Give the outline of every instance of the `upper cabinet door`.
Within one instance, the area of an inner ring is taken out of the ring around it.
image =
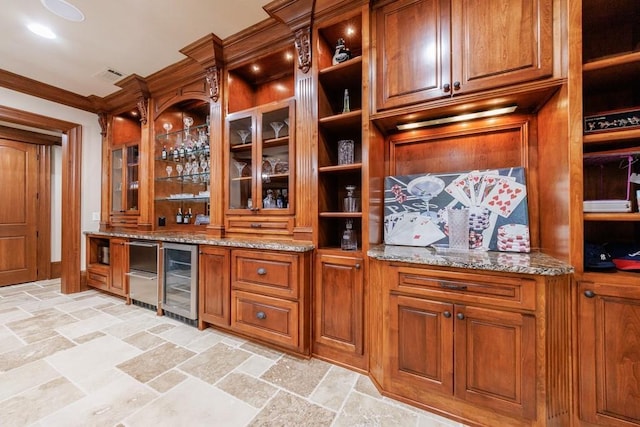
[[[442,89],[450,81],[450,0],[401,0],[385,5],[376,11],[376,56],[377,110],[386,109],[450,95]]]
[[[452,30],[452,80],[453,94],[476,91],[529,81],[551,76],[553,72],[553,19],[552,0],[451,0]]]
[[[376,110],[379,111],[472,92],[487,90],[548,77],[553,75],[553,0],[398,0],[380,7],[376,12],[375,28],[376,82],[377,89]]]

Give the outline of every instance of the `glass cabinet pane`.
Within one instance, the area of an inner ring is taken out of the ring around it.
[[[253,211],[259,211],[266,214],[280,214],[289,213],[290,183],[290,149],[294,138],[290,131],[289,124],[292,120],[294,101],[290,100],[231,114],[228,119],[229,175],[229,209],[241,214]]]
[[[126,203],[126,209],[129,211],[134,210],[138,210],[138,198],[139,182],[138,178],[139,164],[139,150],[137,145],[127,148],[127,154],[126,159],[127,163],[126,178],[127,182]]]
[[[164,279],[162,303],[163,310],[193,320],[197,319],[197,246],[193,245],[166,243],[163,247],[164,255]]]
[[[112,150],[111,161],[111,210],[114,212],[119,212],[123,210],[123,197],[122,193],[123,181],[123,149]]]
[[[289,109],[288,105],[276,110],[262,112],[260,117],[261,129],[261,170],[260,174],[261,180],[261,196],[263,209],[288,209],[289,185]]]
[[[236,119],[229,122],[230,165],[229,166],[229,209],[250,209],[257,205],[253,198],[253,153],[255,137],[252,131],[255,127],[251,116]]]

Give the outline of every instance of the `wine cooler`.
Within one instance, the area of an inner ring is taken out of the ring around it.
[[[197,245],[166,243],[163,246],[164,258],[164,278],[162,290],[162,307],[164,314],[190,324],[195,324],[197,319]]]

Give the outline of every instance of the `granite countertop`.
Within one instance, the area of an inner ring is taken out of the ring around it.
[[[398,246],[386,245],[379,245],[371,248],[367,253],[369,257],[379,260],[468,269],[538,275],[562,275],[574,273],[573,266],[540,252],[522,253],[471,250],[467,252],[454,251],[447,248]]]
[[[228,247],[297,252],[307,252],[314,250],[314,245],[310,243],[261,239],[214,238],[205,234],[178,232],[152,232],[130,231],[110,231],[106,232],[98,231],[86,231],[85,234],[108,237],[118,237],[131,239],[148,240],[190,244],[199,244]]]

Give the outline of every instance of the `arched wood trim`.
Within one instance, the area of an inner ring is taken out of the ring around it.
[[[0,121],[19,124],[45,130],[62,132],[62,216],[63,220],[62,229],[61,292],[66,293],[72,293],[81,291],[80,265],[81,255],[81,162],[82,130],[81,125],[7,107],[0,105]]]

